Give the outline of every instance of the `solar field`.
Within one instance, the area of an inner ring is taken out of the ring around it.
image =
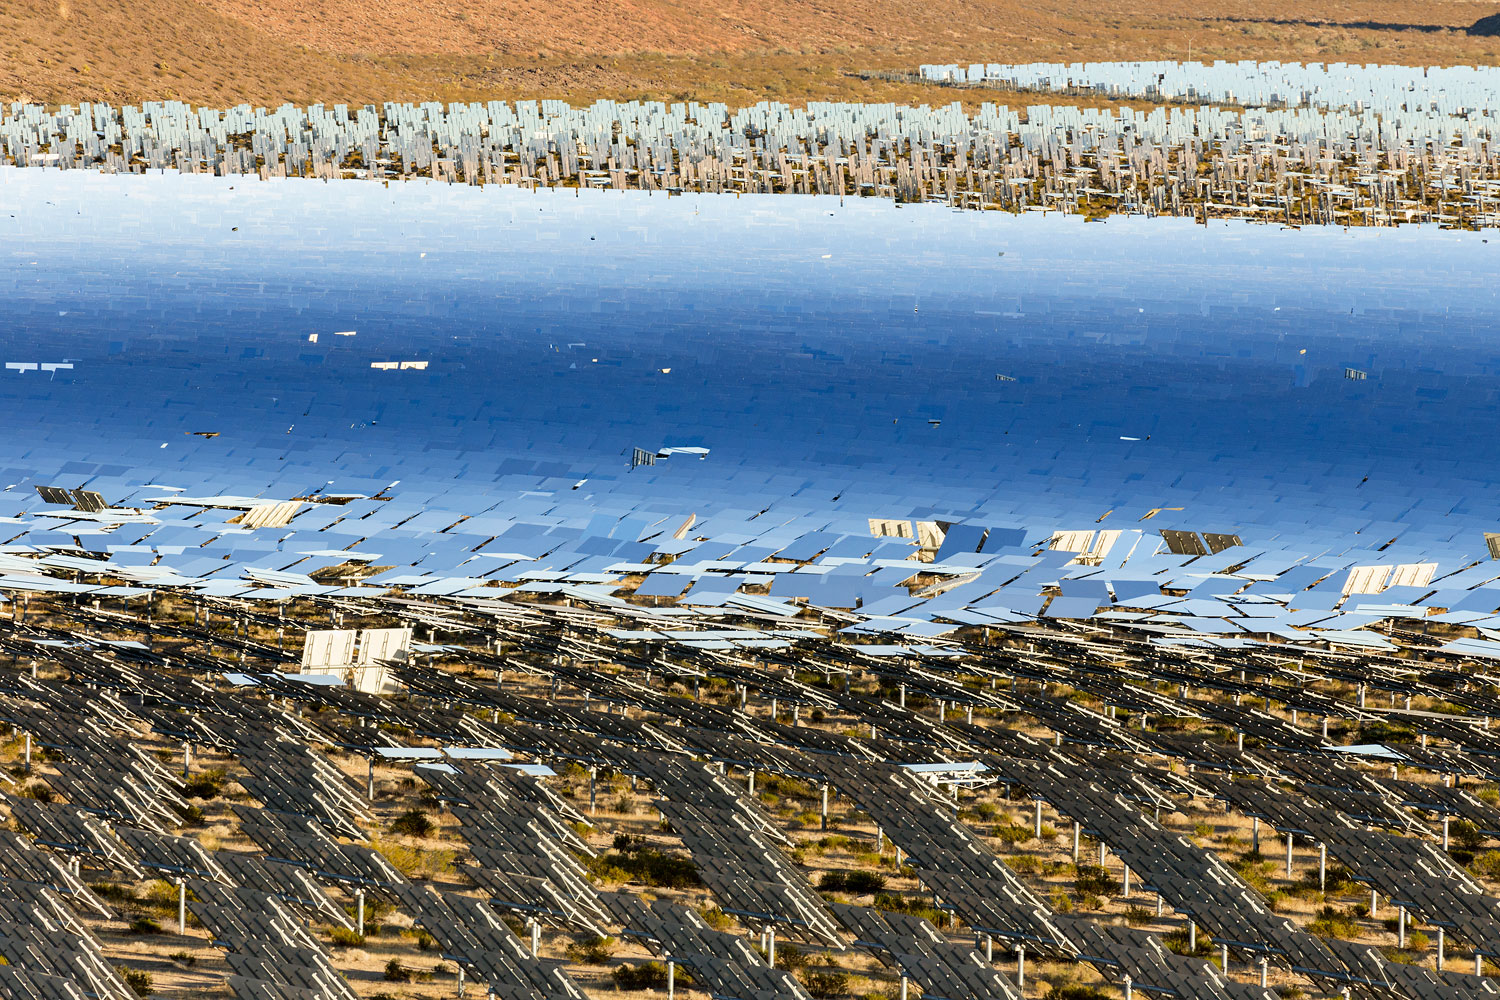
[[[21,997],[233,996],[266,1000],[398,996],[781,998],[1494,997],[1500,985],[1500,748],[1490,724],[1500,713],[1500,512],[1484,450],[1496,408],[1494,252],[1486,230],[1253,226],[1241,221],[1014,214],[846,197],[476,185],[0,168],[4,437],[0,441],[0,761],[0,994]]]

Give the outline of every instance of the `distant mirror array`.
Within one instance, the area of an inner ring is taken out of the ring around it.
[[[934,83],[1186,104],[1145,110],[1039,104],[1021,110],[986,102],[970,114],[960,102],[940,107],[810,102],[802,109],[766,102],[736,111],[722,104],[599,101],[583,109],[558,101],[405,104],[211,109],[164,101],[120,108],[100,103],[48,108],[14,103],[0,110],[0,163],[132,174],[152,170],[271,177],[434,179],[451,183],[649,191],[832,194],[1015,212],[1052,211],[1102,218],[1116,213],[1371,226],[1427,221],[1467,228],[1495,225],[1500,188],[1495,101],[1500,74],[1494,69],[1308,66],[1273,64],[1136,64],[923,66],[917,79]]]

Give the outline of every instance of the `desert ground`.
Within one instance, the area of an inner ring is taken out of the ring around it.
[[[721,4],[698,0],[643,0],[607,4],[589,0],[472,0],[13,0],[0,6],[0,100],[133,102],[174,99],[210,105],[455,100],[593,99],[716,100],[738,106],[773,99],[797,105],[816,100],[927,102],[1008,100],[1005,94],[964,92],[863,78],[862,71],[911,69],[922,62],[1243,58],[1417,64],[1495,63],[1500,57],[1500,36],[1485,34],[1485,19],[1500,13],[1500,5],[1466,0],[1249,4],[1232,0],[1081,3],[1071,0],[943,0],[918,5],[891,0],[767,0],[754,4]],[[1039,100],[1010,94],[1012,104]]]

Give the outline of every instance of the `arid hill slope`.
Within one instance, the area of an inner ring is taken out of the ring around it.
[[[1441,63],[1500,61],[1500,38],[1471,35],[1465,29],[1500,10],[1500,0],[1311,1],[1305,4],[1251,4],[1236,0],[1100,0],[929,0],[764,0],[720,3],[696,0],[12,0],[0,4],[0,98],[63,102],[176,98],[200,103],[346,101],[559,97],[579,101],[596,97],[724,100],[737,105],[765,98],[947,101],[988,96],[859,79],[857,70],[909,68],[923,61],[1065,59],[1270,58],[1322,61]]]

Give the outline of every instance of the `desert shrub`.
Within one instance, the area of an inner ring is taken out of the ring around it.
[[[614,938],[605,936],[594,936],[582,941],[573,943],[568,946],[566,952],[569,959],[577,964],[590,965],[601,965],[606,963],[616,950],[616,942]]]
[[[1413,743],[1418,739],[1417,734],[1411,729],[1381,721],[1374,721],[1361,724],[1358,729],[1358,743],[1379,743],[1392,744]]]
[[[777,966],[791,972],[795,973],[806,968],[809,961],[805,953],[796,945],[789,943],[778,944],[776,951],[776,962]]]
[[[1485,838],[1476,824],[1468,820],[1461,819],[1450,822],[1449,829],[1451,838],[1467,851],[1476,851],[1483,845]]]
[[[114,967],[121,978],[138,997],[144,998],[153,994],[154,990],[150,973],[143,970],[133,968],[125,965]]]
[[[1180,928],[1161,935],[1162,944],[1169,950],[1180,955],[1195,955],[1201,957],[1212,954],[1212,946],[1207,934],[1201,934],[1197,935],[1197,946],[1196,951],[1189,950],[1190,936],[1188,931],[1184,928]]]
[[[872,905],[876,910],[903,913],[921,917],[940,927],[946,920],[946,914],[934,907],[898,894],[882,892],[875,894]]]
[[[1051,987],[1045,996],[1044,1000],[1111,1000],[1110,996],[1097,988],[1079,984],[1063,984]]]
[[[178,900],[178,887],[167,881],[158,879],[147,884],[144,892],[140,899],[146,906],[153,910],[164,913],[169,913],[175,916]]]
[[[1120,883],[1104,867],[1089,865],[1078,865],[1074,885],[1075,893],[1079,896],[1112,896],[1120,891]]]
[[[1019,874],[1035,874],[1040,870],[1041,864],[1038,858],[1032,855],[1016,855],[1003,858],[1006,865]]]
[[[393,957],[386,964],[383,971],[383,979],[388,982],[409,983],[413,978],[412,970],[405,967],[398,958]]]
[[[1018,824],[996,825],[992,834],[1008,846],[1013,846],[1033,839],[1033,830],[1026,826]]]
[[[352,929],[341,927],[334,927],[330,934],[330,939],[333,946],[346,948],[363,946],[366,942],[365,936]]]
[[[427,837],[434,831],[434,824],[424,811],[417,809],[409,809],[399,815],[390,825],[390,831],[394,834],[416,837]]]
[[[21,793],[22,796],[44,802],[52,802],[55,796],[52,788],[44,783],[36,781],[32,781],[25,786]]]
[[[1352,939],[1359,935],[1360,929],[1352,914],[1331,906],[1324,906],[1319,909],[1314,918],[1308,925],[1308,930],[1312,933],[1325,938]]]
[[[700,910],[700,914],[708,925],[715,930],[726,931],[732,926],[733,920],[718,907],[707,907]]]
[[[1324,883],[1326,893],[1338,895],[1346,894],[1359,888],[1350,871],[1346,866],[1333,864],[1326,867]],[[1309,870],[1303,877],[1300,884],[1302,889],[1316,891],[1319,887],[1319,874],[1316,868]]]
[[[93,883],[89,885],[90,890],[102,898],[117,902],[129,902],[135,900],[136,896],[134,889],[131,887],[114,883],[104,883]]]
[[[805,977],[804,984],[808,993],[817,1000],[830,1000],[848,995],[850,978],[847,973],[834,971],[830,972],[811,972]]]
[[[446,848],[425,849],[381,840],[373,840],[370,845],[407,878],[432,878],[446,873],[452,869],[455,853],[452,849]]]
[[[183,797],[210,800],[219,796],[226,781],[226,772],[222,769],[209,769],[192,776],[183,785]]]
[[[837,871],[823,873],[819,882],[819,889],[826,891],[843,891],[858,895],[866,895],[879,892],[885,888],[887,880],[885,876],[877,872],[855,871],[847,872]]]
[[[145,917],[141,917],[132,921],[127,928],[127,933],[134,935],[154,935],[163,933],[163,928],[156,920]]]
[[[1475,857],[1467,867],[1477,875],[1492,880],[1500,880],[1500,851],[1484,851]]]
[[[1231,868],[1249,885],[1263,895],[1269,891],[1270,883],[1265,870],[1265,863],[1261,855],[1255,852],[1251,852],[1231,861]]]
[[[183,806],[173,803],[172,808],[178,815],[181,821],[181,825],[191,827],[200,827],[206,825],[206,815],[201,807],[190,804]]]
[[[667,982],[667,969],[665,963],[651,961],[635,965],[622,965],[615,968],[612,973],[612,978],[619,989],[626,991],[636,991],[665,989]],[[686,970],[679,966],[673,972],[674,983],[678,985],[691,984],[692,978]]]
[[[642,847],[629,853],[611,852],[589,860],[588,865],[593,874],[605,881],[638,881],[653,887],[684,889],[702,885],[697,869],[690,859],[646,847]]]
[[[759,790],[783,797],[789,797],[811,799],[818,797],[819,793],[809,781],[789,777],[774,775],[763,775],[759,780]]]

